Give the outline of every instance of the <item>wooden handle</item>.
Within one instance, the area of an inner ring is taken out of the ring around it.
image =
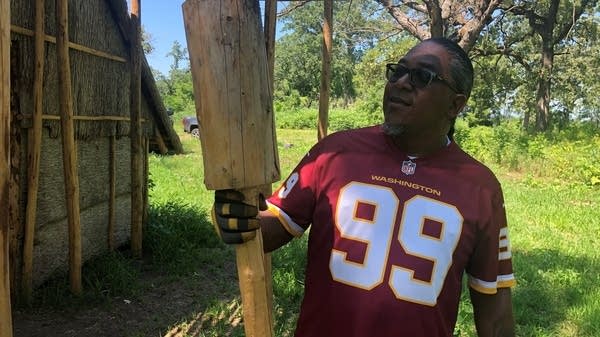
[[[242,300],[245,332],[247,337],[271,337],[274,335],[273,328],[273,320],[271,307],[270,290],[270,275],[266,275],[266,271],[271,269],[265,267],[265,255],[263,251],[263,244],[261,232],[258,230],[254,239],[242,244],[236,246],[236,254],[238,274],[240,290]],[[259,190],[255,188],[249,188],[240,190],[245,196],[246,203],[258,205],[258,198]]]

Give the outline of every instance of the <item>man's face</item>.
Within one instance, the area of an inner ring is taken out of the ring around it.
[[[437,136],[445,134],[451,119],[454,113],[453,106],[456,93],[441,81],[434,80],[427,86],[420,88],[414,86],[411,82],[408,73],[393,83],[388,81],[385,88],[383,102],[384,120],[388,130],[402,130],[402,134],[416,136]],[[450,56],[444,48],[433,42],[424,42],[412,48],[398,63],[410,69],[425,68],[438,74],[443,78],[449,81],[449,64]]]

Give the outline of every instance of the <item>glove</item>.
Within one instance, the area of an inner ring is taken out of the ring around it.
[[[256,234],[256,230],[260,229],[260,220],[258,217],[259,208],[262,210],[266,209],[266,203],[262,194],[259,197],[259,207],[252,205],[244,203],[244,194],[236,190],[228,190],[221,190],[215,191],[215,200],[212,211],[212,217],[216,232],[223,241],[228,244],[240,244],[248,241],[254,238]]]

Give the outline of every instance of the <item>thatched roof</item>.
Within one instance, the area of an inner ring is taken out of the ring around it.
[[[83,0],[73,2],[70,7],[69,28],[69,41],[109,55],[112,57],[96,57],[78,49],[72,49],[70,53],[74,112],[76,116],[92,117],[76,123],[75,130],[77,139],[89,139],[108,136],[125,137],[129,135],[129,122],[130,72],[128,63],[130,46],[130,21],[126,0]],[[142,102],[143,134],[150,139],[150,149],[159,152],[183,153],[182,146],[164,106],[149,66],[144,56],[142,62]],[[51,43],[47,45],[47,61],[45,65],[43,114],[50,117],[59,115],[58,100],[52,98],[58,97],[58,75],[56,62],[51,62],[56,52],[56,46]],[[33,74],[33,38],[21,38],[12,46],[19,55],[21,73],[18,74],[23,92],[32,92]],[[31,32],[34,28],[34,1],[13,1],[11,3],[12,12],[11,25]],[[56,36],[55,11],[55,1],[46,1],[45,33],[49,36]],[[56,118],[44,118],[44,128],[48,130],[51,137],[58,137],[61,128]],[[20,111],[32,111],[32,100],[24,99],[20,104]],[[116,117],[100,119],[96,118],[101,116]]]
[[[172,126],[171,119],[168,117],[166,109],[158,90],[150,67],[144,55],[142,66],[142,89],[146,97],[151,100],[157,111],[155,118],[156,126],[163,138],[168,144],[169,149],[177,153],[182,153],[183,149],[178,136]],[[129,43],[129,37],[130,23],[128,13],[126,0],[107,0],[110,6],[123,38]]]

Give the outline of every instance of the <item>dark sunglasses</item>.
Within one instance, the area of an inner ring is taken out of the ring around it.
[[[435,80],[442,82],[456,93],[460,92],[446,80],[433,71],[423,68],[415,68],[411,69],[399,64],[393,63],[388,63],[386,66],[386,77],[389,82],[394,83],[407,74],[409,75],[410,84],[417,88],[423,88],[431,84]]]

